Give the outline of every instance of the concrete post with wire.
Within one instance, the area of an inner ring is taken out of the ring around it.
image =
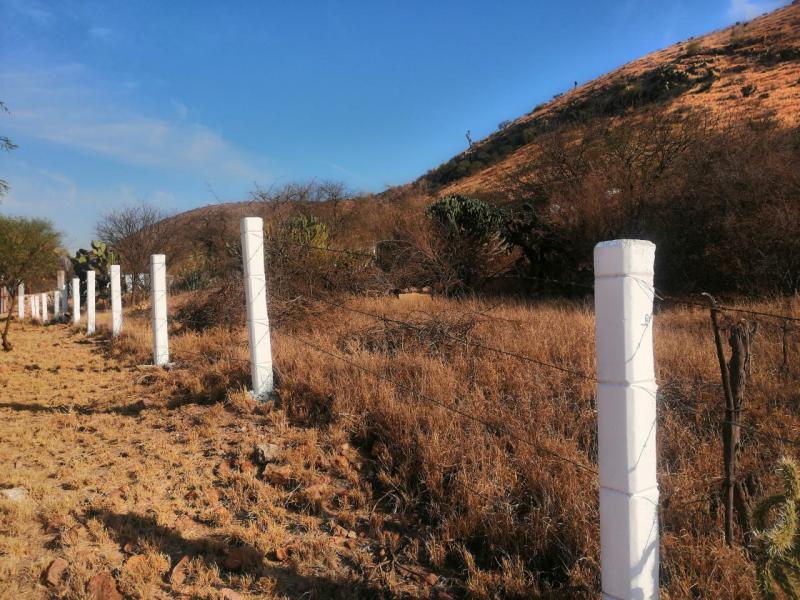
[[[94,270],[87,270],[86,287],[86,303],[87,325],[87,334],[91,335],[91,334],[95,333],[96,327],[95,294],[95,285],[96,279]]]
[[[246,217],[241,220],[240,227],[247,314],[248,332],[251,362],[251,371],[253,394],[256,398],[265,400],[274,387],[270,335],[267,305],[267,291],[264,261],[264,246],[263,220],[258,217]]]
[[[47,293],[40,293],[40,318],[43,323],[47,323],[48,319],[48,297]]]
[[[163,366],[169,364],[168,329],[167,302],[166,269],[165,254],[153,254],[150,261],[150,279],[153,335],[153,360],[155,365]]]
[[[653,274],[655,245],[647,240],[616,240],[598,243],[594,249],[596,337],[599,487],[602,597],[609,600],[640,600],[658,598],[659,564],[658,492],[656,472],[656,392],[653,347]]]
[[[121,292],[120,269],[120,265],[111,265],[110,270],[111,303],[112,317],[112,336],[116,337],[120,334],[122,327],[122,315]]]
[[[65,283],[65,270],[57,270],[57,285],[56,294],[54,298],[54,317],[57,319],[63,316],[66,312],[65,304],[64,300],[66,292]]]
[[[18,289],[18,318],[21,322],[25,316],[25,284],[19,284]]]
[[[80,279],[76,277],[72,279],[72,286],[71,286],[73,310],[72,315],[72,319],[74,324],[79,324],[81,316],[80,315]]]

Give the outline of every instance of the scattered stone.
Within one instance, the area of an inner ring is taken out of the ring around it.
[[[53,587],[58,587],[63,579],[69,565],[67,561],[61,558],[55,558],[50,564],[45,573],[45,580],[47,584]]]
[[[292,469],[289,465],[279,466],[273,464],[269,464],[264,468],[263,475],[264,480],[274,485],[283,486],[287,485],[291,480],[293,474]]]
[[[228,551],[223,562],[224,568],[231,571],[251,571],[258,567],[260,560],[260,555],[254,549],[247,547],[234,547]]]
[[[270,443],[263,443],[261,444],[256,444],[254,450],[255,459],[257,463],[263,466],[272,462],[277,462],[281,449],[278,445]]]
[[[92,577],[89,582],[87,588],[88,593],[91,600],[123,600],[123,597],[118,590],[116,583],[112,575],[107,572],[103,572]]]
[[[183,556],[178,562],[173,569],[170,576],[170,582],[174,590],[175,589],[179,588],[186,582],[188,565],[190,560],[188,556]]]
[[[289,553],[287,549],[280,547],[275,549],[271,552],[269,556],[270,560],[281,562],[285,561],[289,558]]]
[[[11,501],[18,502],[25,500],[28,496],[28,492],[23,488],[17,487],[0,490],[0,497]]]
[[[223,588],[221,591],[221,596],[222,600],[245,600],[243,596],[229,588]]]

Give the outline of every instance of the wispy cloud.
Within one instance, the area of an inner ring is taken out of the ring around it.
[[[728,13],[730,18],[740,20],[748,20],[756,17],[765,12],[769,12],[786,4],[785,0],[730,0]]]
[[[124,86],[118,91],[91,81],[89,74],[81,64],[69,64],[49,69],[0,73],[6,91],[5,99],[12,111],[12,118],[6,122],[12,131],[77,149],[98,154],[121,163],[158,168],[176,169],[222,177],[237,177],[252,180],[262,175],[253,158],[242,153],[221,135],[204,124],[187,121],[188,108],[174,100],[172,106],[178,118],[153,117],[124,107]]]

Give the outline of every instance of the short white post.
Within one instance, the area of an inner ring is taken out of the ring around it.
[[[120,265],[111,265],[110,270],[112,322],[112,336],[116,337],[120,334],[122,327],[121,283],[120,282]]]
[[[61,297],[61,292],[57,288],[54,292],[54,300],[53,304],[54,314],[54,318],[59,319],[61,316],[61,308],[62,304]]]
[[[80,279],[76,277],[72,279],[72,297],[73,311],[72,315],[74,324],[80,324]]]
[[[169,363],[168,332],[167,304],[166,271],[165,254],[153,254],[150,260],[150,278],[153,336],[153,360],[155,365],[163,366]]]
[[[48,297],[47,293],[40,293],[40,316],[42,323],[46,323],[48,320]]]
[[[655,245],[647,240],[614,240],[597,244],[594,251],[598,430],[599,497],[602,589],[604,600],[642,600],[659,598],[659,565],[658,491],[656,472],[656,391],[653,350],[653,273]]]
[[[91,335],[91,334],[95,333],[96,325],[95,300],[95,270],[87,270],[86,287],[86,303],[87,325],[87,334]]]
[[[246,301],[248,330],[251,364],[251,374],[254,397],[264,400],[273,390],[273,375],[270,334],[267,307],[267,291],[264,261],[263,234],[263,220],[258,217],[246,217],[241,220],[240,227]]]
[[[25,299],[25,288],[24,284],[19,284],[18,289],[18,318],[20,321],[24,319],[25,313],[25,305],[24,307]]]
[[[37,303],[35,294],[29,294],[28,299],[29,297],[29,304],[31,319],[38,319],[38,314]]]

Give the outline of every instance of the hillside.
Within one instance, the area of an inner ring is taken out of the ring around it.
[[[800,120],[800,3],[795,3],[750,21],[737,24],[725,29],[681,42],[636,60],[590,82],[576,87],[543,104],[421,177],[420,181],[432,185],[442,193],[489,191],[504,176],[531,158],[542,135],[559,127],[580,126],[593,119],[610,117],[625,121],[634,121],[646,109],[654,107],[673,114],[701,109],[732,118],[774,117],[787,126],[797,125]]]

